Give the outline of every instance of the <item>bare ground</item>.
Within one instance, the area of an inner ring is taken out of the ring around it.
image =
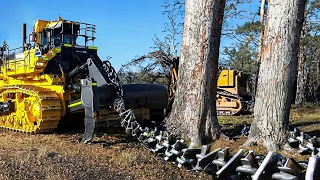
[[[82,131],[67,132],[32,135],[0,129],[0,179],[213,179],[209,176],[201,173],[188,172],[185,168],[179,168],[175,165],[169,162],[165,162],[152,153],[143,148],[140,144],[131,137],[120,133],[105,133],[101,138],[95,138],[91,145],[78,143],[82,136]],[[249,147],[240,147],[246,140],[243,136],[238,135],[243,125],[251,123],[251,116],[238,116],[234,117],[219,117],[220,122],[226,134],[233,136],[233,140],[220,140],[214,143],[212,149],[219,147],[224,148],[229,146],[233,155],[239,148],[252,149],[258,154],[266,154],[267,152],[265,148],[259,146]],[[305,108],[293,108],[291,118],[291,122],[300,129],[312,135],[320,136],[320,107],[309,106]],[[287,157],[293,157],[299,161],[308,159],[308,155],[302,156],[295,152],[290,153],[284,152],[279,152]]]
[[[206,179],[210,176],[190,173],[184,169],[180,169],[175,165],[163,161],[152,153],[146,150],[130,137],[119,134],[115,134],[104,136],[100,138],[96,138],[91,145],[79,143],[82,134],[78,133],[62,134],[47,134],[35,135],[23,134],[16,132],[12,132],[5,130],[0,130],[0,178],[3,179],[196,179],[201,178]]]

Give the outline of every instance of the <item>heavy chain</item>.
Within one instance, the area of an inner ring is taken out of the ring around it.
[[[116,91],[117,95],[116,99],[114,101],[113,106],[115,110],[119,113],[123,112],[125,109],[125,105],[123,97],[123,90],[120,79],[115,70],[112,66],[110,62],[111,61],[106,60],[104,61],[103,62],[103,68],[105,71],[108,77],[108,79],[106,79],[108,85],[113,85]]]

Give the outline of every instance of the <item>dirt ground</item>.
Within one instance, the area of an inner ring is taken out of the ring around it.
[[[134,138],[118,133],[108,134],[98,138],[95,138],[92,144],[85,144],[79,143],[82,136],[81,132],[57,133],[43,134],[37,135],[23,134],[2,129],[0,129],[0,179],[91,179],[126,179],[124,180],[136,179],[211,179],[208,175],[189,172],[183,168],[179,168],[173,164],[162,160],[154,154],[143,148]]]
[[[108,132],[99,138],[95,138],[91,145],[78,143],[82,136],[82,131],[77,130],[73,131],[63,131],[46,134],[32,135],[0,129],[0,179],[128,179],[213,179],[209,176],[201,173],[188,172],[185,168],[179,168],[175,165],[169,162],[165,162],[152,153],[143,148],[137,141],[121,132]],[[221,140],[215,143],[212,148],[221,147],[221,148],[230,147],[232,153],[238,150],[245,141],[244,137],[237,135],[245,123],[248,124],[251,120],[251,116],[238,116],[234,117],[218,117],[225,133],[231,135],[236,135],[231,141]],[[320,108],[311,106],[304,108],[293,108],[291,118],[291,122],[300,129],[311,135],[315,135],[320,136]],[[284,153],[284,155],[294,157],[298,160],[306,160],[309,156],[302,156],[296,153]],[[263,147],[255,146],[246,149],[253,149],[259,153],[268,153]]]

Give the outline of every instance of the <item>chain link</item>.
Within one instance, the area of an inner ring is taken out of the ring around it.
[[[113,104],[113,108],[119,113],[123,112],[125,109],[125,104],[123,98],[123,90],[122,85],[120,79],[115,70],[112,66],[110,62],[111,61],[106,60],[104,61],[103,62],[103,68],[105,71],[108,77],[107,82],[108,85],[113,85],[116,91],[117,95],[116,99],[115,99]]]

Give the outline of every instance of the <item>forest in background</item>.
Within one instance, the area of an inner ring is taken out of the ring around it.
[[[254,88],[255,80],[255,75],[257,74],[258,66],[259,52],[261,33],[264,28],[266,13],[264,13],[261,17],[261,6],[264,6],[266,12],[268,7],[268,1],[261,5],[261,0],[228,0],[226,3],[222,32],[219,65],[225,68],[235,69],[252,75],[252,88]],[[142,55],[133,59],[122,65],[118,72],[121,80],[124,84],[129,83],[158,83],[168,86],[170,77],[170,65],[172,66],[179,57],[180,53],[181,37],[183,29],[184,4],[184,0],[176,0],[164,3],[162,14],[166,20],[163,31],[165,35],[164,39],[160,39],[156,34],[153,40],[155,46],[150,48],[150,53]],[[295,80],[294,97],[298,106],[302,106],[307,102],[315,104],[319,104],[320,90],[320,39],[319,31],[320,27],[319,15],[320,9],[320,2],[316,0],[308,0],[305,12],[306,20],[301,35],[301,41],[298,64],[298,74]],[[243,6],[246,4],[255,4],[254,1],[258,1],[259,7],[247,6]],[[254,97],[254,90],[252,94]]]

